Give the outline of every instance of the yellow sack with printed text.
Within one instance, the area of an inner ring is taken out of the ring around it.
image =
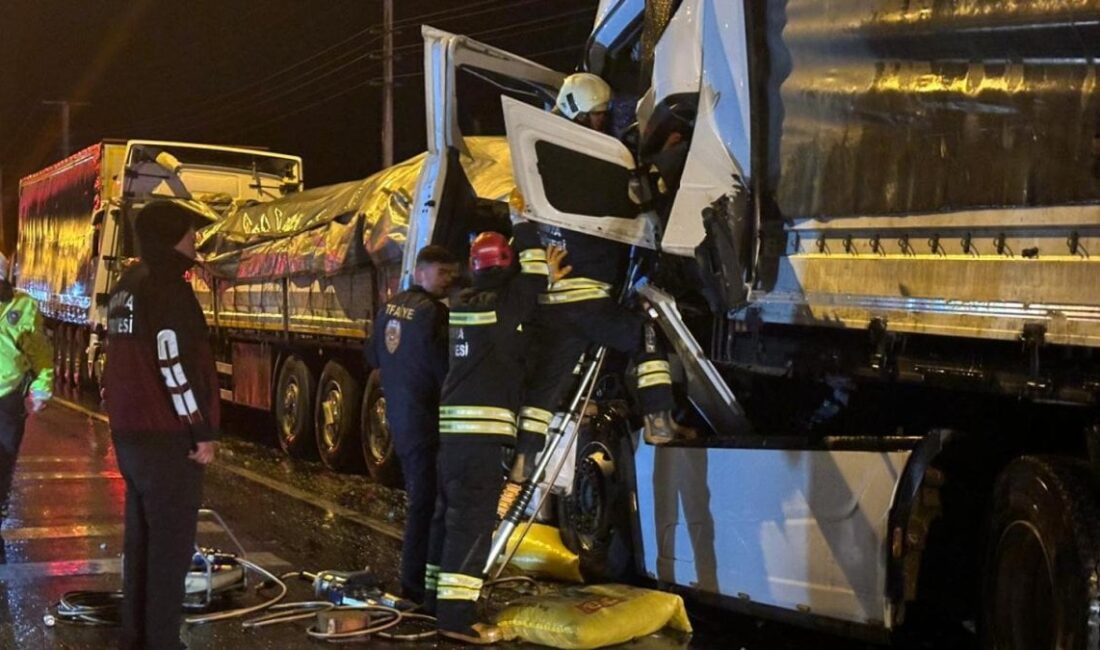
[[[557,648],[585,650],[622,643],[657,632],[666,626],[688,634],[692,630],[682,598],[674,594],[628,586],[610,584],[567,588],[558,594],[524,598],[513,603],[498,614],[495,620],[508,640],[516,639]]]
[[[578,555],[574,553],[564,546],[558,528],[541,524],[534,523],[512,557],[509,566],[518,569],[527,575],[577,583],[583,582]],[[508,540],[507,551],[510,554],[516,545],[516,541],[523,527],[519,526]]]

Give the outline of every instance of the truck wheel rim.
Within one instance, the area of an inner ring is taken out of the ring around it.
[[[295,438],[299,418],[298,407],[300,391],[297,381],[292,379],[288,383],[284,391],[283,402],[283,407],[282,427],[284,436],[287,440],[291,440]]]
[[[584,449],[583,459],[578,469],[574,493],[573,526],[582,549],[591,549],[596,542],[601,525],[606,515],[606,499],[608,498],[604,473],[600,463],[595,460],[599,455],[609,461],[609,453],[605,446],[600,444],[592,444]]]
[[[391,447],[390,433],[388,429],[388,423],[385,412],[385,397],[376,400],[371,411],[371,430],[369,438],[369,449],[373,459],[378,463],[384,462],[388,455]]]
[[[1055,647],[1057,611],[1054,602],[1054,587],[1052,574],[1041,536],[1029,522],[1017,521],[1009,525],[1003,533],[999,542],[994,570],[993,613],[990,632],[997,640],[996,647],[1011,650]]]
[[[334,449],[338,444],[339,440],[338,429],[342,419],[343,405],[343,398],[340,386],[335,382],[329,382],[324,393],[325,397],[322,404],[323,426],[323,441],[328,449]]]

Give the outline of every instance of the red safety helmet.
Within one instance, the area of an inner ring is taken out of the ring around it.
[[[496,267],[507,268],[511,266],[513,258],[513,252],[505,236],[496,232],[481,232],[471,244],[469,261],[472,271],[477,272]]]

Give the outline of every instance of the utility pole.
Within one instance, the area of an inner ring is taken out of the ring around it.
[[[48,105],[58,105],[61,109],[62,137],[62,157],[68,156],[72,152],[71,145],[71,107],[87,105],[89,102],[75,102],[67,100],[46,100],[41,103]]]
[[[394,163],[394,132],[393,97],[394,86],[393,69],[394,50],[393,45],[393,0],[384,0],[383,9],[383,105],[382,159],[383,168],[390,168]]]

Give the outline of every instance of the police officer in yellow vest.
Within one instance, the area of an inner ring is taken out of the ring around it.
[[[7,515],[9,497],[18,453],[23,437],[27,410],[34,412],[40,411],[52,396],[53,368],[53,351],[35,301],[27,294],[14,288],[9,278],[9,260],[0,253],[0,524]]]

